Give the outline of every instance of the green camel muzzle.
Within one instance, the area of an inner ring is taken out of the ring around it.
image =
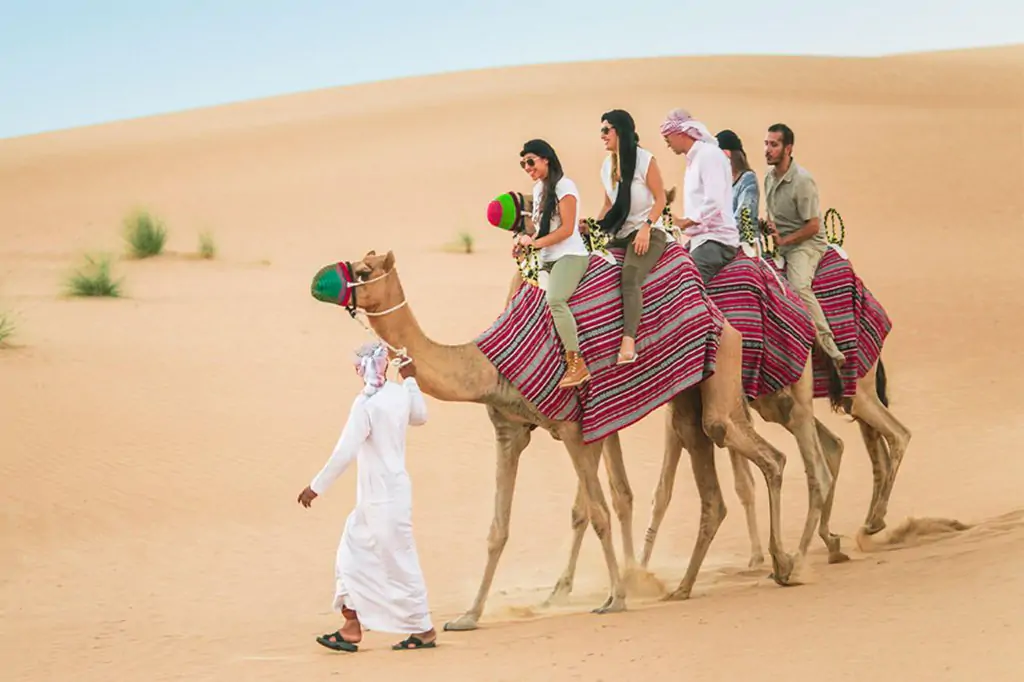
[[[355,308],[356,290],[356,279],[351,264],[347,262],[339,262],[322,268],[314,275],[311,285],[311,294],[316,300],[334,304],[348,308]]]

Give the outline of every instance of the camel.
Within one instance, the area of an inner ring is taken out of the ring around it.
[[[804,559],[817,520],[819,534],[828,552],[828,564],[850,560],[841,550],[839,537],[831,533],[829,524],[844,443],[813,415],[813,357],[809,357],[798,382],[781,390],[757,398],[749,403],[765,421],[780,424],[795,437],[805,464],[809,493],[808,515],[797,553],[798,562]],[[856,394],[851,398],[843,398],[839,376],[830,363],[830,406],[834,412],[844,411],[858,424],[873,467],[873,493],[862,531],[866,535],[875,535],[886,527],[885,516],[898,469],[912,434],[888,409],[887,382],[883,363],[880,357],[856,383]],[[631,567],[634,554],[632,523],[633,494],[624,465],[620,440],[617,432],[605,440],[603,454],[613,505],[621,526],[623,549],[627,569]],[[675,478],[683,446],[671,428],[666,428],[662,469],[652,502],[652,508],[639,565],[644,569],[648,567],[657,534],[672,496]],[[754,480],[747,461],[730,448],[735,490],[744,508],[751,549],[748,567],[755,568],[764,562],[756,515]],[[573,538],[568,563],[546,603],[562,602],[571,592],[586,520],[579,490],[572,514]],[[676,590],[665,599],[686,599],[689,592]],[[673,188],[667,191],[666,215],[676,193]],[[820,467],[823,459],[828,469]]]
[[[578,477],[578,500],[601,543],[608,574],[609,596],[593,613],[605,614],[626,609],[625,590],[612,544],[609,511],[598,477],[603,441],[584,442],[580,421],[550,421],[499,373],[474,342],[449,347],[430,340],[421,329],[407,301],[391,251],[382,256],[371,250],[360,261],[327,265],[315,274],[310,290],[315,299],[344,306],[354,318],[360,310],[366,316],[373,332],[393,349],[404,349],[417,364],[419,385],[425,393],[441,401],[467,402],[485,405],[495,433],[497,464],[494,514],[488,537],[488,558],[478,592],[469,610],[444,626],[446,630],[476,630],[502,552],[508,538],[512,499],[520,456],[530,442],[533,429],[540,427],[565,445]],[[725,320],[721,331],[715,372],[690,389],[679,393],[667,403],[668,431],[690,454],[702,505],[699,532],[680,591],[689,592],[725,512],[714,461],[714,446],[730,448],[753,462],[762,472],[768,489],[770,512],[769,552],[772,558],[774,582],[783,586],[790,584],[795,558],[786,553],[781,536],[781,484],[786,457],[755,432],[744,403],[741,378],[742,350],[740,333]]]
[[[780,424],[794,436],[803,460],[808,483],[808,512],[796,555],[797,566],[804,560],[816,528],[829,553],[829,563],[839,563],[849,559],[841,550],[839,537],[831,532],[829,522],[834,496],[834,482],[838,473],[844,443],[813,415],[813,374],[812,357],[809,352],[798,380],[780,390],[759,397],[749,404],[767,421]],[[603,442],[603,456],[613,504],[621,531],[625,573],[636,566],[632,524],[633,495],[626,471],[619,434],[614,432]],[[678,465],[685,443],[672,426],[670,413],[665,423],[663,467],[656,492],[640,565],[647,570],[657,532],[670,502]],[[746,511],[752,549],[749,564],[751,568],[763,565],[764,558],[756,523],[754,481],[746,459],[734,448],[728,448],[733,469],[735,489]],[[584,489],[580,486],[572,509],[571,524],[573,535],[568,562],[545,604],[561,603],[572,591],[578,557],[586,527],[586,497]],[[689,598],[694,580],[684,580],[679,588],[665,596],[664,600],[683,600]],[[724,503],[715,508],[714,529],[725,519],[726,509]],[[514,291],[521,279],[517,272],[510,291]]]

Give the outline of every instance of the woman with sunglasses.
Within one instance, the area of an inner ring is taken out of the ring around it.
[[[535,183],[533,187],[532,234],[523,234],[517,239],[520,245],[537,247],[542,269],[549,273],[546,296],[556,331],[565,349],[568,369],[558,387],[563,388],[578,386],[590,378],[589,371],[581,355],[577,333],[577,325],[567,302],[588,269],[590,253],[579,231],[580,209],[579,192],[574,182],[564,175],[560,161],[552,146],[542,139],[533,139],[525,143],[520,153],[520,165]]]
[[[611,236],[608,246],[626,248],[621,277],[623,308],[623,334],[617,364],[631,363],[637,359],[635,340],[643,306],[641,285],[666,248],[668,235],[660,216],[667,202],[662,177],[654,155],[638,145],[639,139],[632,116],[624,110],[612,110],[602,115],[601,139],[609,153],[601,168],[601,177],[605,192],[605,199],[597,221],[601,229]]]

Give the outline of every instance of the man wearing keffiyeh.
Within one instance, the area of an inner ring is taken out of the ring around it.
[[[344,616],[344,625],[337,631],[317,637],[319,644],[337,651],[357,652],[363,629],[400,633],[408,636],[392,648],[400,650],[435,647],[436,634],[428,609],[427,593],[412,532],[411,519],[411,482],[405,467],[406,428],[427,423],[427,407],[415,378],[415,365],[408,363],[398,369],[404,380],[401,384],[387,379],[388,348],[377,341],[360,347],[352,361],[364,387],[353,400],[346,424],[328,462],[297,499],[306,508],[338,478],[355,459],[357,463],[357,500],[355,509],[349,514],[336,554],[333,608]]]
[[[689,238],[689,251],[706,285],[737,253],[741,241],[732,208],[732,174],[730,160],[718,146],[717,140],[700,121],[696,120],[685,109],[673,109],[667,116],[661,127],[661,133],[670,149],[675,153],[686,157],[686,170],[684,176],[684,216],[679,225]]]

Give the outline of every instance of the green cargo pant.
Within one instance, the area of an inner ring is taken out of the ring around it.
[[[590,256],[576,255],[564,255],[556,261],[542,264],[543,269],[550,272],[546,290],[546,298],[553,320],[556,331],[567,352],[580,352],[576,323],[568,304],[569,299],[575,291],[588,268]]]

